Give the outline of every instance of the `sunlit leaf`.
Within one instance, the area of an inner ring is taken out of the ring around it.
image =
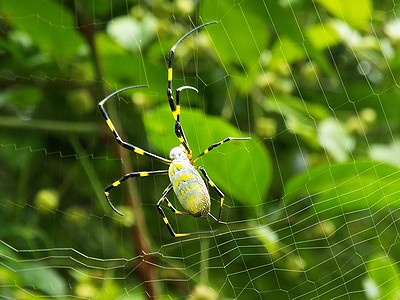
[[[370,150],[370,155],[372,159],[388,163],[398,167],[400,166],[400,160],[399,156],[400,150],[400,141],[396,141],[390,144],[377,144],[371,145]]]
[[[400,291],[400,282],[399,278],[400,274],[397,262],[392,259],[385,253],[378,252],[368,261],[367,266],[368,277],[372,282],[375,290],[373,299],[383,299],[394,300],[399,299]]]
[[[314,47],[319,50],[323,50],[337,44],[339,41],[339,37],[337,33],[333,27],[328,23],[326,24],[315,24],[306,29],[306,33],[309,40]]]
[[[339,121],[333,118],[328,118],[322,121],[318,126],[319,141],[322,147],[337,161],[344,161],[348,159],[355,146],[355,140],[346,130],[340,123]]]
[[[360,28],[368,25],[370,21],[373,12],[372,1],[368,0],[354,0],[350,1],[346,0],[337,0],[333,1],[329,0],[318,0],[318,2],[326,8],[331,14],[340,19],[341,19],[350,25],[356,28]]]
[[[306,53],[305,53],[302,45],[294,41],[287,37],[284,36],[276,42],[272,49],[271,67],[276,68],[280,65],[284,64],[285,65],[304,59],[306,57]]]
[[[379,210],[386,207],[390,207],[394,209],[400,209],[400,204],[399,175],[400,171],[398,168],[382,163],[378,163],[371,161],[355,161],[351,163],[346,163],[320,166],[309,170],[296,176],[288,182],[285,188],[286,193],[285,200],[285,204],[288,208],[291,214],[296,214],[297,205],[312,205],[313,209],[311,211],[326,217],[333,217],[346,212],[368,210]],[[311,199],[312,204],[308,203]]]
[[[133,52],[137,53],[153,39],[155,35],[156,23],[155,17],[151,14],[146,14],[140,21],[133,18],[129,16],[122,16],[114,19],[114,21],[108,25],[107,29],[107,33],[120,45],[126,49]]]

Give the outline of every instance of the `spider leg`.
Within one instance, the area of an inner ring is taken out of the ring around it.
[[[218,23],[215,21],[205,23],[201,25],[194,28],[181,37],[172,47],[169,54],[168,59],[168,76],[167,95],[170,107],[175,121],[176,121],[175,126],[175,132],[182,145],[184,146],[187,153],[190,158],[192,154],[189,146],[183,131],[180,121],[180,111],[179,94],[181,90],[185,88],[189,88],[193,89],[197,91],[194,87],[183,87],[177,90],[176,93],[177,99],[175,104],[173,96],[172,82],[173,74],[173,63],[174,53],[177,46],[187,37],[194,32],[203,27],[211,24]]]
[[[125,174],[124,176],[110,184],[104,189],[104,194],[106,198],[106,199],[113,210],[118,214],[122,216],[123,214],[115,208],[115,207],[112,203],[109,197],[109,191],[114,188],[118,186],[126,180],[130,178],[141,177],[145,177],[155,175],[163,175],[168,174],[168,170],[157,170],[155,171],[149,171],[133,172]]]
[[[218,223],[227,224],[225,223],[220,221],[222,213],[223,203],[224,205],[224,199],[225,195],[224,194],[214,183],[209,176],[206,171],[203,167],[199,167],[199,169],[206,179],[208,183],[216,192],[220,198],[220,204],[219,213],[217,218],[215,217],[210,213],[208,214]]]
[[[191,89],[197,92],[198,94],[198,89],[194,87],[190,86],[182,86],[177,89],[176,90],[176,108],[175,113],[173,113],[175,121],[180,122],[180,94],[182,90],[187,89]]]
[[[176,107],[175,114],[173,111],[173,115],[176,121],[175,126],[175,133],[181,143],[184,147],[187,153],[190,158],[192,157],[192,150],[191,150],[188,142],[184,133],[183,128],[180,122],[180,94],[182,90],[186,89],[190,89],[194,90],[197,92],[199,91],[195,88],[191,86],[182,86],[176,90]]]
[[[162,197],[164,197],[163,201],[165,201],[166,202],[168,207],[170,208],[173,213],[178,214],[183,214],[187,215],[190,213],[183,211],[178,211],[172,204],[168,199],[166,196],[171,189],[172,188],[172,184],[169,184],[165,190],[163,192]],[[161,204],[160,200],[156,205]],[[158,206],[157,207],[158,209]]]
[[[121,146],[138,154],[144,156],[148,156],[156,159],[164,163],[168,164],[172,161],[170,160],[162,157],[144,150],[122,140],[116,129],[104,108],[104,106],[105,102],[114,96],[126,90],[131,89],[142,87],[146,87],[141,85],[136,85],[138,86],[131,86],[120,89],[112,93],[100,101],[98,105],[102,115],[103,115],[109,128],[113,134],[116,140]]]
[[[166,202],[168,207],[176,214],[187,214],[186,212],[182,212],[175,209],[174,207],[166,197],[172,188],[172,184],[169,184],[165,190],[164,190],[160,199],[157,203],[156,205],[157,209],[161,215],[164,222],[167,227],[168,230],[173,237],[182,237],[200,234],[209,234],[217,232],[215,231],[208,231],[189,233],[175,233],[175,232],[172,227],[161,206],[162,202]]]
[[[172,47],[169,54],[168,59],[168,82],[167,93],[168,99],[171,109],[172,112],[175,118],[176,110],[176,105],[175,105],[172,93],[172,89],[173,67],[173,63],[174,53],[177,46],[187,37],[195,31],[196,31],[201,28],[208,25],[217,23],[216,21],[212,21],[212,22],[205,23],[201,25],[194,28],[181,37]]]
[[[206,149],[201,153],[194,159],[193,158],[193,163],[197,161],[200,158],[205,155],[212,150],[217,147],[230,141],[235,140],[249,140],[252,138],[248,137],[227,137],[221,141],[213,144]]]

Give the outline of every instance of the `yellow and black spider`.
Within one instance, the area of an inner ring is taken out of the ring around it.
[[[158,170],[134,172],[128,173],[106,187],[104,191],[105,196],[109,204],[116,213],[123,215],[114,206],[111,202],[109,196],[109,191],[116,187],[129,178],[142,177],[156,175],[169,175],[170,183],[163,192],[156,206],[172,236],[177,237],[188,236],[194,234],[205,234],[215,232],[213,231],[206,231],[190,233],[175,233],[166,216],[161,206],[164,201],[175,214],[187,214],[197,217],[210,216],[218,223],[223,223],[220,221],[224,199],[224,194],[214,183],[210,178],[204,168],[200,166],[196,167],[193,165],[198,159],[206,154],[213,149],[231,140],[246,140],[250,137],[228,137],[219,142],[213,144],[206,149],[194,158],[192,158],[192,153],[184,133],[180,120],[180,92],[184,89],[198,90],[190,86],[182,86],[176,90],[176,104],[172,94],[172,69],[174,53],[177,46],[188,36],[195,31],[205,26],[216,23],[216,21],[212,21],[201,25],[189,31],[174,44],[170,51],[168,59],[168,80],[167,95],[169,103],[175,122],[175,133],[181,144],[170,151],[170,160],[144,150],[122,140],[109,117],[103,106],[107,100],[119,93],[128,89],[138,88],[144,86],[131,86],[123,88],[114,92],[99,102],[99,108],[116,140],[121,146],[134,152],[140,155],[152,157],[170,166],[167,170]],[[197,168],[220,198],[220,205],[218,217],[213,216],[210,212],[210,196],[206,185]],[[185,211],[178,211],[166,197],[172,188],[180,203]]]

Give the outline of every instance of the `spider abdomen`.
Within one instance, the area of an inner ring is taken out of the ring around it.
[[[210,211],[210,196],[206,185],[203,179],[198,172],[188,160],[173,160],[170,165],[168,174],[175,193],[184,210],[188,212],[191,215],[197,217],[207,215]]]

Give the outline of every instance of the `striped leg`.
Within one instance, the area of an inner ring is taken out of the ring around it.
[[[184,212],[176,210],[175,208],[167,198],[167,194],[169,193],[172,188],[172,184],[169,184],[165,190],[164,190],[160,199],[157,203],[156,205],[157,209],[161,215],[164,222],[168,229],[168,230],[173,237],[182,237],[199,234],[208,234],[216,232],[217,231],[208,231],[189,233],[175,233],[175,232],[172,227],[161,206],[162,202],[166,202],[168,207],[176,214],[189,214],[186,212]]]
[[[174,53],[177,46],[186,38],[191,34],[201,28],[208,25],[212,24],[217,23],[216,21],[212,21],[212,22],[205,23],[201,25],[194,28],[181,37],[172,47],[169,54],[168,61],[168,82],[167,93],[169,104],[175,120],[177,120],[177,119],[176,115],[179,114],[179,111],[175,104],[173,97],[172,85],[173,71],[173,63]]]
[[[233,140],[249,140],[252,138],[248,137],[228,137],[223,140],[219,142],[213,144],[206,149],[196,157],[193,161],[193,163],[197,161],[200,158],[215,148],[223,144]]]
[[[172,204],[168,199],[166,196],[168,194],[172,187],[172,186],[171,182],[164,191],[163,190],[162,197],[163,201],[167,203],[167,205],[171,210],[173,213],[178,214],[183,214],[187,215],[190,213],[183,211],[178,211]],[[161,205],[162,201],[159,200],[157,204],[157,208]],[[161,207],[160,208],[161,210]]]
[[[168,164],[172,161],[170,160],[162,157],[144,150],[122,140],[116,129],[104,108],[104,103],[112,97],[126,90],[136,88],[143,87],[145,86],[129,86],[131,87],[126,87],[116,91],[109,95],[101,101],[100,101],[98,105],[101,112],[106,121],[107,124],[109,128],[113,134],[116,140],[121,146],[138,154],[144,156],[148,156],[156,159]]]
[[[199,169],[206,179],[208,183],[216,192],[220,198],[220,204],[219,213],[217,218],[215,217],[210,213],[208,214],[218,223],[227,224],[225,223],[220,221],[222,213],[222,210],[224,202],[224,194],[214,183],[209,176],[206,171],[203,167],[199,167]]]
[[[168,220],[161,206],[161,203],[165,201],[170,209],[175,213],[178,212],[174,207],[169,201],[166,197],[166,196],[168,193],[172,188],[172,184],[169,184],[167,188],[164,190],[160,199],[157,203],[156,205],[157,209],[161,215],[164,222],[168,229],[168,230],[172,236],[177,237],[181,237],[191,235],[189,234],[176,234],[173,229]]]
[[[158,170],[156,171],[151,171],[133,172],[125,174],[125,175],[118,180],[115,181],[106,187],[104,191],[104,196],[105,194],[106,199],[113,210],[117,213],[122,216],[123,214],[117,210],[113,204],[112,203],[109,197],[109,191],[114,188],[120,185],[121,183],[130,178],[141,177],[145,177],[155,175],[164,175],[168,174],[168,170]]]
[[[168,59],[168,70],[167,77],[168,81],[167,90],[167,95],[169,103],[175,122],[176,122],[175,127],[175,132],[179,140],[185,148],[188,155],[190,157],[192,156],[192,152],[188,144],[181,125],[180,120],[180,106],[179,95],[181,90],[186,88],[190,88],[196,90],[195,88],[188,86],[182,87],[177,89],[176,94],[177,99],[175,104],[173,96],[172,80],[173,76],[173,65],[174,53],[177,46],[186,38],[191,34],[201,28],[208,25],[213,24],[218,22],[213,21],[211,22],[205,23],[201,25],[194,28],[181,37],[172,47],[169,54]]]
[[[180,122],[180,94],[182,90],[186,89],[190,89],[194,90],[197,92],[199,91],[195,88],[190,86],[182,86],[176,90],[176,107],[175,114],[173,111],[173,115],[176,121],[175,126],[175,133],[178,138],[180,142],[184,147],[190,159],[192,156],[192,150],[191,150],[188,142],[184,133],[183,128]]]

